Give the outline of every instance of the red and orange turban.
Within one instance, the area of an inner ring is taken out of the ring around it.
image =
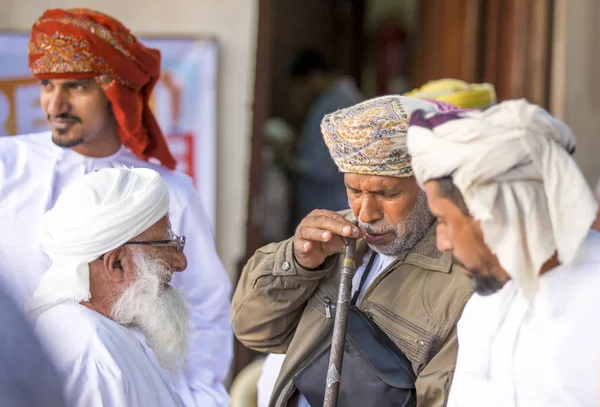
[[[35,76],[40,79],[77,78],[96,78],[110,102],[118,127],[118,132],[122,143],[141,159],[146,160],[153,157],[159,160],[163,166],[173,169],[177,163],[168,148],[166,141],[150,108],[149,103],[151,93],[160,76],[160,54],[158,50],[145,47],[124,25],[115,19],[99,12],[87,9],[54,9],[46,11],[34,24],[29,45],[29,66]]]

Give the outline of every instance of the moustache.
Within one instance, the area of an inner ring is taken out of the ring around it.
[[[55,115],[49,114],[47,115],[47,119],[48,121],[60,119],[61,120],[70,120],[75,121],[80,123],[82,122],[80,118],[74,115],[73,115],[66,113],[63,113]]]
[[[393,226],[394,225],[382,225],[372,224],[366,223],[359,221],[359,226],[365,229],[367,233],[372,234],[384,234],[388,233],[396,231],[395,230]]]

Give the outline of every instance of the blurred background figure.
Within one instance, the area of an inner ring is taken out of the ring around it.
[[[301,219],[315,209],[343,210],[348,207],[346,192],[342,175],[331,160],[321,134],[320,122],[325,115],[360,102],[364,97],[353,78],[333,70],[323,54],[314,49],[307,48],[299,51],[293,58],[288,70],[291,85],[289,93],[289,101],[293,117],[302,123],[297,137],[276,144],[276,161],[289,176],[293,185],[293,207],[290,231],[293,231]]]
[[[0,403],[3,407],[28,407],[32,406],[59,407],[65,407],[62,391],[62,385],[58,378],[57,372],[42,348],[29,323],[22,312],[5,293],[4,289],[0,284],[0,325],[4,328],[0,330]]]

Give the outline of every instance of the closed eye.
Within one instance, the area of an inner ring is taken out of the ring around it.
[[[394,198],[399,196],[400,194],[401,196],[401,192],[387,192],[379,194],[385,198]]]

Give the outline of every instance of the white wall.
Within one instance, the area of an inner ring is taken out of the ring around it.
[[[171,34],[192,35],[207,34],[215,36],[220,45],[218,107],[217,174],[217,215],[216,230],[218,251],[230,275],[235,272],[236,263],[245,251],[245,232],[248,186],[248,176],[250,153],[250,136],[258,13],[257,0],[94,0],[1,0],[0,30],[17,30],[28,31],[35,20],[48,8],[90,7],[118,18],[135,33],[148,35],[157,34]]]
[[[555,29],[553,54],[551,110],[553,114],[565,121],[573,130],[577,140],[575,157],[590,184],[595,187],[600,177],[600,27],[598,23],[600,16],[600,2],[596,0],[556,0]]]

